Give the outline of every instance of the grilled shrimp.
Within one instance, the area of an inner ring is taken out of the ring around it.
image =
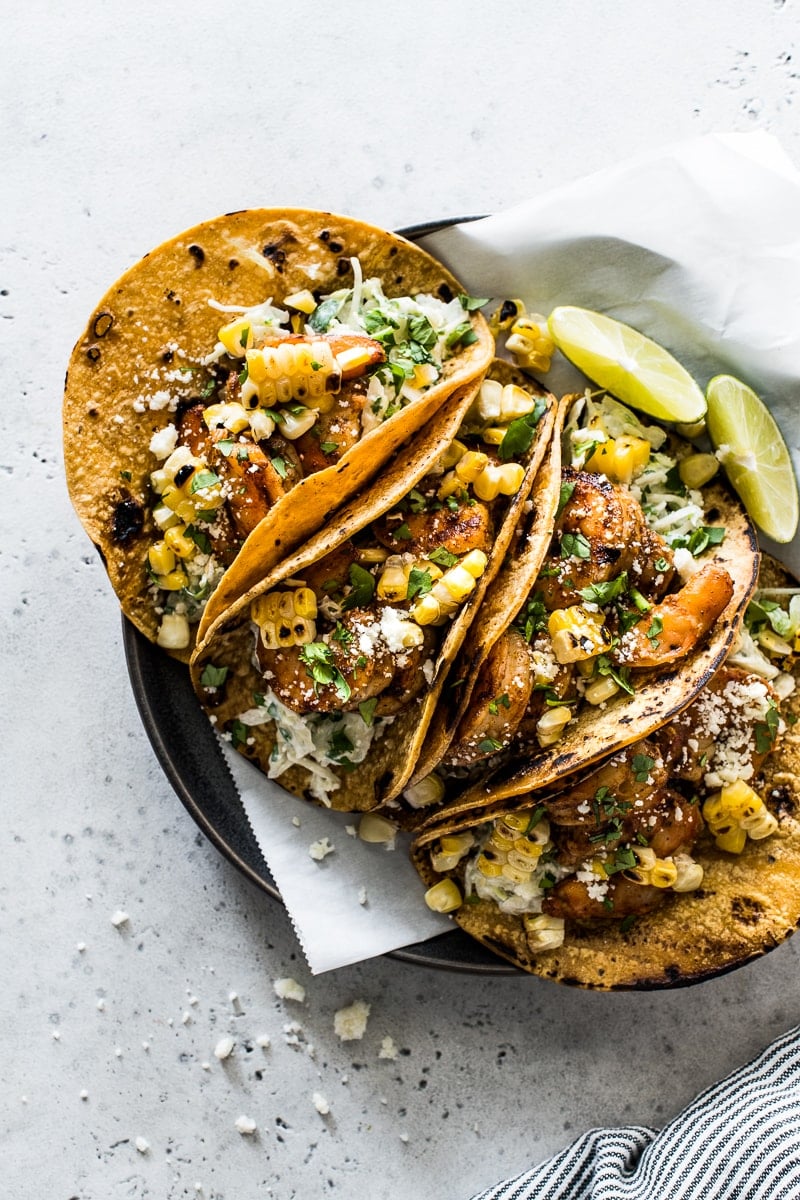
[[[588,893],[590,883],[581,881],[572,876],[557,883],[543,901],[542,910],[545,914],[578,921],[603,920],[620,920],[630,916],[641,915],[658,907],[666,898],[666,890],[649,885],[638,884],[618,874],[610,879],[603,899],[594,898]]]
[[[597,825],[597,794],[603,791],[633,810],[640,811],[650,806],[650,797],[654,791],[661,792],[666,785],[669,772],[657,746],[651,740],[642,740],[626,748],[589,775],[558,796],[545,801],[550,819],[561,826]]]
[[[357,379],[349,386],[346,393],[338,396],[330,409],[319,412],[312,429],[298,437],[294,443],[305,472],[309,474],[323,469],[339,461],[359,440],[362,434],[362,413],[366,399],[368,383],[365,379]]]
[[[282,459],[280,467],[255,443],[239,440],[233,441],[228,430],[214,430],[212,436],[216,450],[213,456],[214,469],[227,484],[226,496],[229,512],[240,535],[245,538],[267,514],[274,503],[288,492],[285,463]],[[225,443],[225,450],[220,449],[218,443]]]
[[[648,530],[639,504],[627,490],[616,486],[602,475],[566,467],[562,472],[562,484],[573,488],[556,524],[556,544],[544,562],[538,585],[542,591],[546,607],[550,610],[580,603],[580,590],[592,584],[607,582],[637,564],[638,571],[632,581],[637,586],[645,562],[652,558],[667,557],[669,552],[659,535]]]
[[[466,766],[485,758],[510,743],[527,710],[534,683],[533,662],[530,647],[520,633],[509,628],[497,640],[482,666],[467,709],[458,726],[447,760],[453,766]]]
[[[467,505],[460,505],[454,509],[444,507],[435,511],[403,514],[401,518],[385,517],[374,523],[372,528],[377,539],[382,545],[396,553],[408,552],[423,557],[430,555],[435,549],[443,547],[454,554],[461,555],[475,548],[489,553],[493,539],[493,523],[490,509],[480,501]],[[403,536],[397,536],[399,530]]]
[[[733,594],[733,582],[727,570],[713,562],[708,562],[693,575],[679,592],[667,597],[649,610],[638,624],[624,634],[614,652],[615,661],[637,668],[657,667],[684,657],[708,634],[715,622],[727,606]]]

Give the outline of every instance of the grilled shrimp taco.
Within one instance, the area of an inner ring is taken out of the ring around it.
[[[275,563],[314,532],[330,512],[364,487],[403,443],[430,420],[450,393],[460,388],[465,409],[471,398],[468,385],[481,377],[491,359],[493,342],[485,321],[455,279],[429,255],[402,238],[350,218],[308,210],[241,211],[202,224],[157,248],[123,276],[100,302],[70,360],[64,400],[65,462],[70,493],[79,517],[101,553],[126,615],[152,640],[188,659],[194,627],[227,568],[230,572],[214,601],[216,613],[253,584],[236,555],[249,538],[253,549],[243,562]]]
[[[558,451],[559,405],[508,364],[497,361],[465,418],[452,398],[433,430],[422,435],[409,454],[395,462],[376,486],[338,514],[333,525],[279,565],[216,620],[194,653],[191,670],[195,690],[221,733],[271,777],[292,792],[344,811],[367,810],[393,798],[407,781],[452,660],[503,557],[523,509],[549,530],[558,496],[558,475],[550,460]],[[436,463],[429,461],[432,443],[439,449]]]
[[[429,889],[428,904],[452,913],[459,925],[490,949],[528,971],[557,981],[595,988],[665,987],[692,983],[737,966],[782,942],[800,921],[800,738],[794,724],[800,711],[796,682],[800,674],[800,590],[786,591],[789,581],[773,562],[765,564],[761,590],[748,610],[747,626],[733,654],[679,716],[617,753],[557,795],[528,792],[471,810],[458,803],[429,821],[411,849],[414,861]]]
[[[524,541],[498,574],[452,673],[461,689],[450,689],[431,726],[417,769],[418,778],[438,767],[439,774],[493,771],[491,782],[473,785],[468,802],[546,787],[632,743],[685,707],[719,667],[732,645],[757,578],[758,554],[754,530],[741,505],[715,477],[718,462],[658,427],[644,424],[617,400],[585,397],[574,403],[567,424],[558,511],[547,554],[527,553]]]

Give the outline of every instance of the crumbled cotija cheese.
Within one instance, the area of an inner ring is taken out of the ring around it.
[[[328,1115],[330,1112],[330,1107],[326,1098],[319,1092],[314,1092],[312,1096],[312,1101],[317,1112],[321,1115]]]
[[[316,861],[321,861],[330,854],[334,852],[335,848],[327,836],[312,843],[309,847],[309,854],[312,859]]]
[[[353,1004],[337,1011],[334,1015],[334,1030],[341,1041],[354,1040],[360,1040],[365,1033],[370,1012],[370,1004],[362,1000],[356,1000]]]
[[[277,979],[273,981],[273,989],[276,995],[281,999],[290,1000],[300,1003],[304,1003],[306,996],[306,991],[304,987],[291,977]]]

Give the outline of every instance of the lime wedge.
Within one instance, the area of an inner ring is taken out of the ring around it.
[[[719,458],[733,487],[739,495],[753,521],[766,534],[780,544],[792,541],[798,526],[798,488],[789,452],[776,422],[764,403],[747,385],[730,375],[718,375],[707,386],[707,427]]]
[[[636,330],[607,316],[571,305],[554,308],[548,320],[549,331],[558,348],[590,379],[624,403],[659,420],[688,423],[696,422],[704,416],[706,407],[702,391],[685,369],[663,348]]]

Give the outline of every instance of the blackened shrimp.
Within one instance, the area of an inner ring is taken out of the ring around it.
[[[638,624],[623,634],[614,652],[614,659],[621,664],[643,669],[661,666],[686,656],[705,638],[732,598],[734,589],[731,577],[727,570],[712,561],[703,565],[678,592],[670,595],[649,610]]]
[[[459,766],[471,765],[509,744],[526,713],[533,689],[535,677],[530,647],[521,634],[512,628],[504,632],[494,645],[482,666],[470,700],[469,707],[460,722],[447,757],[448,764]]]
[[[385,547],[395,553],[410,553],[422,557],[428,556],[437,549],[445,548],[452,554],[461,555],[477,548],[488,553],[492,545],[494,531],[492,517],[488,506],[479,501],[451,508],[447,505],[439,509],[415,513],[391,514],[374,523],[373,530],[378,541]]]
[[[336,462],[357,443],[362,435],[362,413],[366,399],[368,382],[364,379],[358,379],[348,386],[346,391],[339,394],[327,409],[319,411],[316,421],[310,430],[296,439],[294,443],[305,473],[309,474],[322,470]]]
[[[659,792],[667,785],[668,769],[656,744],[649,740],[642,740],[627,747],[592,773],[570,787],[558,796],[547,800],[546,805],[550,819],[563,826],[599,824],[598,815],[609,810],[608,798],[616,800],[621,808],[639,810],[650,805],[650,796],[655,791]],[[605,809],[598,798],[605,801]]]

